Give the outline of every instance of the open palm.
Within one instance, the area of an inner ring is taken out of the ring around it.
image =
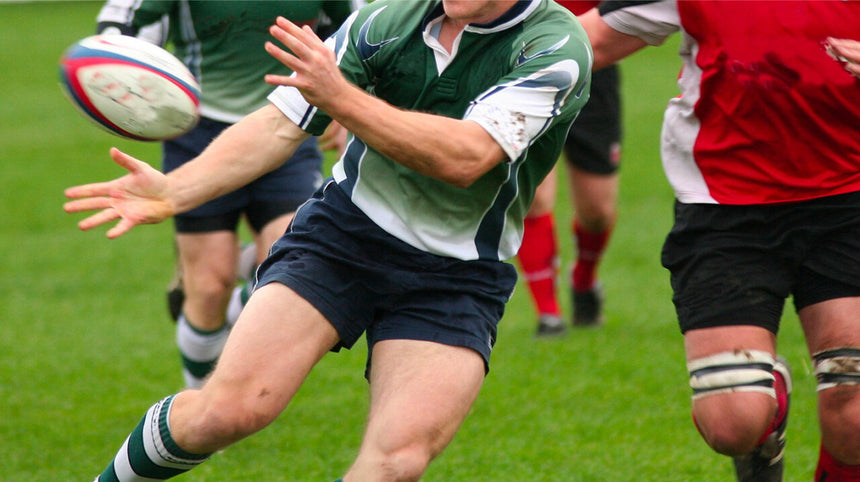
[[[126,175],[111,181],[81,185],[69,188],[65,192],[66,198],[75,199],[64,204],[64,210],[69,213],[100,210],[77,224],[83,230],[88,230],[114,220],[120,219],[118,223],[107,232],[108,238],[115,238],[127,232],[137,225],[158,223],[175,214],[167,195],[168,182],[165,175],[148,164],[124,153],[113,147],[109,153],[115,162],[129,171]]]

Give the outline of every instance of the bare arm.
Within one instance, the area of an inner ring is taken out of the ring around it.
[[[303,131],[272,105],[268,104],[227,129],[219,136],[192,162],[187,163],[169,174],[168,178],[177,212],[183,212],[221,195],[231,192],[283,164],[309,135]]]
[[[476,122],[456,119],[398,109],[352,85],[341,74],[333,54],[309,28],[301,28],[280,17],[269,32],[291,50],[294,56],[270,42],[265,46],[268,52],[289,67],[297,74],[293,77],[270,75],[265,80],[274,85],[288,85],[299,89],[307,101],[322,110],[369,145],[387,157],[420,173],[459,187],[467,187],[507,157],[500,145]]]
[[[647,43],[638,37],[619,32],[608,25],[601,17],[597,8],[593,8],[584,14],[578,17],[590,40],[594,54],[594,61],[593,70],[598,70],[613,64],[645,47]]]
[[[282,164],[308,135],[273,106],[269,104],[227,129],[206,148],[198,157],[166,175],[147,164],[116,149],[111,149],[111,157],[130,173],[111,181],[78,186],[67,189],[65,195],[73,200],[64,205],[65,212],[100,211],[79,222],[79,228],[86,230],[114,220],[120,220],[107,234],[109,238],[119,237],[137,225],[158,223],[175,214],[186,211],[220,195],[233,191]]]

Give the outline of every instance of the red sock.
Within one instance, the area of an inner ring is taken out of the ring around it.
[[[556,294],[556,283],[558,258],[554,222],[552,214],[548,214],[524,220],[524,236],[518,256],[522,271],[539,314],[547,314],[560,315],[560,309]]]
[[[819,459],[814,479],[817,482],[856,482],[860,481],[860,465],[850,465],[844,464],[836,460],[822,445],[820,451]]]
[[[592,289],[596,280],[596,276],[597,266],[606,248],[612,229],[611,227],[601,232],[587,232],[579,223],[575,221],[572,228],[576,243],[577,253],[576,263],[572,275],[572,285],[574,290],[579,292],[588,291]]]

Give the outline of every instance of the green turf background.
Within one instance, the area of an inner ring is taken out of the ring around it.
[[[74,225],[82,216],[62,213],[64,187],[111,178],[122,173],[106,154],[113,145],[158,164],[159,145],[122,140],[97,129],[79,115],[61,93],[57,80],[57,61],[64,48],[93,31],[98,2],[4,3],[0,3],[0,298],[0,481],[90,481],[104,466],[151,403],[181,386],[173,329],[164,307],[164,288],[172,272],[171,224],[139,228],[118,240],[106,240],[103,229],[82,233]],[[534,340],[534,315],[524,286],[519,287],[502,322],[491,371],[474,410],[447,451],[430,466],[424,481],[731,481],[730,460],[712,453],[699,438],[691,422],[682,341],[676,327],[667,272],[659,266],[659,249],[671,222],[672,196],[661,170],[657,146],[663,106],[676,92],[677,38],[667,45],[640,53],[623,62],[626,133],[619,222],[600,275],[606,287],[608,324],[599,330],[577,331],[560,340]],[[359,444],[367,403],[363,367],[366,347],[361,342],[356,349],[324,358],[282,417],[269,428],[227,450],[180,481],[332,481],[346,471]],[[796,378],[787,453],[787,481],[811,480],[819,446],[814,404],[815,382],[791,305],[780,334],[780,348],[793,364]],[[569,204],[562,188],[557,213],[566,271],[570,260]]]

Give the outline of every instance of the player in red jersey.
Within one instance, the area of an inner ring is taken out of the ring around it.
[[[615,224],[619,177],[618,172],[621,153],[621,127],[620,78],[617,66],[613,65],[593,73],[590,99],[570,130],[563,151],[567,166],[567,179],[575,215],[570,228],[575,242],[576,258],[570,281],[574,326],[597,326],[603,323],[603,290],[597,279],[597,270]],[[538,313],[537,336],[556,336],[565,333],[567,327],[561,313],[556,282],[558,275],[558,249],[553,212],[555,205],[557,177],[554,169],[539,187],[525,222],[524,238],[518,256],[519,263]],[[584,13],[601,2],[588,0],[556,0],[577,16]]]
[[[682,94],[669,102],[664,119],[661,149],[665,172],[676,193],[675,222],[661,253],[664,266],[670,270],[676,308],[685,345],[693,397],[693,418],[704,439],[716,452],[733,456],[739,481],[781,481],[791,378],[785,361],[776,356],[776,337],[785,300],[792,296],[817,373],[821,449],[815,477],[817,482],[860,481],[860,108],[860,83],[857,78],[860,3],[837,1],[664,1],[648,2],[608,2],[580,17],[593,45],[596,69],[614,62],[650,44],[655,46],[676,31],[683,35],[679,51],[684,64],[678,83]]]

